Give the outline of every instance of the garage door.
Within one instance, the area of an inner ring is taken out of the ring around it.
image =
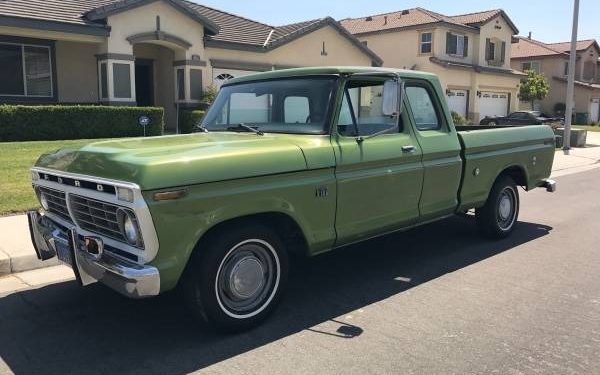
[[[595,123],[600,122],[600,99],[592,99],[590,111],[590,121],[591,123]]]
[[[482,92],[479,102],[480,116],[480,120],[488,116],[505,116],[508,114],[509,106],[509,93],[487,92]]]
[[[222,84],[226,82],[227,80],[245,75],[256,73],[258,73],[254,71],[250,71],[240,70],[229,69],[213,68],[213,83],[216,88],[220,88]]]
[[[467,112],[468,90],[447,90],[447,103],[451,111],[455,112],[466,118],[467,116]]]

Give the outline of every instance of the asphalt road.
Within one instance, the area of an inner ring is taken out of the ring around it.
[[[600,374],[600,169],[558,178],[559,190],[553,195],[541,190],[522,195],[520,223],[511,239],[491,243],[478,237],[471,218],[457,217],[341,250],[296,265],[288,294],[280,308],[265,325],[247,334],[226,336],[203,333],[187,315],[174,294],[143,301],[129,301],[98,285],[82,290],[71,281],[0,297],[0,373],[31,374],[137,373],[178,374],[200,371],[213,374],[411,374],[491,373],[506,374]]]

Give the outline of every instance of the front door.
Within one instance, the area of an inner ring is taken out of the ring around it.
[[[135,66],[135,72],[136,94],[137,106],[146,107],[154,106],[154,91],[153,68],[153,60],[140,59],[136,59]]]
[[[382,113],[382,98],[384,79],[370,78],[362,78],[348,81],[344,93],[337,120],[337,125],[333,135],[333,142],[336,155],[336,173],[338,198],[336,222],[337,244],[342,245],[410,225],[418,220],[423,173],[421,162],[422,153],[405,114],[400,117],[400,129],[395,128],[398,118],[385,117]],[[372,138],[368,136],[389,128],[389,132]],[[357,140],[357,134],[366,138],[362,141]]]

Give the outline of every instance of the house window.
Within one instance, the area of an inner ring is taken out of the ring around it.
[[[203,83],[202,74],[203,74],[202,70],[194,69],[190,69],[190,80],[191,100],[201,100],[203,96]]]
[[[177,96],[178,100],[185,100],[185,70],[183,69],[177,69],[176,72]]]
[[[420,34],[420,53],[423,54],[428,54],[432,52],[432,33],[430,32],[425,32]]]
[[[496,43],[492,42],[490,42],[488,43],[487,54],[487,60],[490,61],[496,60],[496,52],[495,54],[496,47]]]
[[[564,76],[568,76],[569,72],[569,63],[567,60],[564,64]]]
[[[537,61],[534,61],[530,62],[524,62],[522,65],[522,71],[528,71],[530,70],[535,72],[539,74],[541,71],[540,64],[541,63]]]
[[[113,78],[114,96],[115,98],[126,99],[132,97],[131,82],[131,77],[130,64],[114,63],[113,66]]]
[[[486,38],[486,43],[486,50],[485,48],[486,60],[489,65],[500,66],[504,65],[506,58],[506,49],[507,47],[506,42],[495,39]]]
[[[109,95],[108,94],[108,66],[106,62],[104,62],[100,64],[100,79],[101,91],[100,89],[102,99],[108,99]]]
[[[53,97],[53,92],[51,53],[50,46],[40,46],[13,44],[6,44],[2,43],[0,46],[0,83],[0,95],[7,96],[48,97]]]
[[[446,53],[449,55],[459,56],[466,57],[468,54],[468,37],[463,35],[458,35],[451,33],[447,33],[446,46]]]

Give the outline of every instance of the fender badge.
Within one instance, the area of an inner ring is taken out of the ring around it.
[[[76,187],[80,187],[81,185],[80,181],[76,180],[75,179],[74,184]]]

